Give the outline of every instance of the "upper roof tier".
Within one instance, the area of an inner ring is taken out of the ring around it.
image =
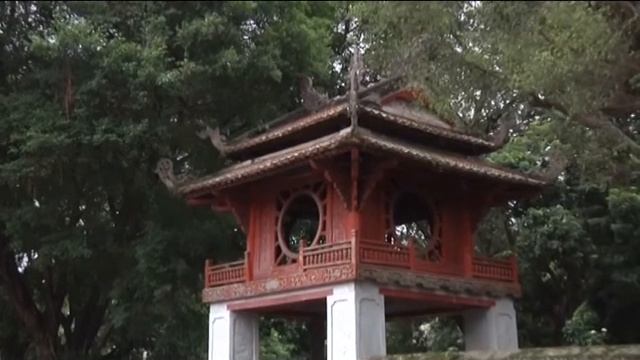
[[[452,124],[440,118],[422,105],[427,102],[418,91],[398,88],[398,80],[383,81],[358,91],[358,85],[352,86],[347,95],[329,100],[314,90],[309,82],[301,85],[304,107],[271,122],[261,131],[248,132],[229,142],[223,142],[218,131],[209,129],[206,133],[215,147],[224,155],[237,162],[208,176],[191,181],[179,182],[173,174],[171,162],[167,160],[160,163],[157,171],[167,186],[183,196],[193,199],[283,172],[296,167],[308,165],[311,160],[336,156],[357,148],[366,153],[394,159],[405,164],[417,165],[427,170],[492,181],[514,191],[539,189],[558,175],[553,173],[562,167],[550,165],[542,176],[532,176],[496,166],[479,156],[495,150],[503,145],[509,129],[501,127],[491,141],[476,137],[454,128]]]
[[[491,152],[500,147],[501,143],[473,136],[455,128],[451,123],[442,119],[434,113],[424,107],[425,100],[421,93],[415,90],[399,88],[399,79],[391,79],[382,81],[359,91],[357,108],[359,125],[368,129],[411,141],[421,145],[448,150],[467,155],[476,155]],[[349,101],[347,95],[326,101],[313,109],[302,107],[271,122],[259,129],[247,132],[226,143],[219,142],[219,148],[227,157],[240,160],[253,158],[280,150],[324,136],[350,126]]]

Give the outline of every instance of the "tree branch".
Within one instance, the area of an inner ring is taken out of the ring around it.
[[[624,145],[637,152],[640,152],[640,145],[632,138],[610,121],[606,119],[599,113],[586,113],[582,114],[578,114],[572,117],[572,119],[585,126],[591,129],[598,129],[606,131],[612,138],[616,138]]]
[[[609,136],[616,139],[624,145],[637,152],[640,152],[640,145],[631,137],[625,133],[612,122],[605,118],[606,113],[602,110],[587,113],[571,114],[565,106],[558,102],[550,99],[542,98],[536,94],[531,94],[529,103],[531,106],[545,109],[556,110],[567,116],[572,120],[590,129],[604,130]]]

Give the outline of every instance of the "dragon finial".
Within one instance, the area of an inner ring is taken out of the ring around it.
[[[303,103],[303,107],[310,112],[314,112],[318,110],[328,102],[328,96],[325,94],[320,92],[313,87],[313,81],[311,77],[305,76],[300,76],[300,93]]]
[[[167,158],[163,158],[158,161],[155,171],[161,181],[171,192],[176,193],[179,186],[185,183],[194,179],[192,175],[186,173],[178,175],[175,174],[174,169],[173,162]]]
[[[202,139],[209,139],[211,143],[220,153],[223,157],[226,153],[226,149],[227,147],[225,141],[225,137],[222,135],[219,126],[213,129],[209,126],[205,125],[204,129],[197,133],[197,136]]]
[[[349,84],[348,101],[349,110],[351,121],[351,126],[355,128],[357,124],[358,91],[360,89],[363,65],[360,49],[355,45],[350,65],[348,75]]]
[[[501,120],[498,128],[493,134],[489,140],[498,148],[504,146],[509,140],[510,131],[515,127],[516,123],[515,118],[511,117],[506,120]]]
[[[174,173],[173,165],[172,160],[165,158],[159,160],[156,166],[155,172],[163,183],[170,191],[175,192],[178,182],[178,181]]]

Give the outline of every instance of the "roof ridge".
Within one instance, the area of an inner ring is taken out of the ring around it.
[[[259,127],[254,128],[246,131],[233,137],[233,142],[239,142],[257,134],[257,132],[267,130],[272,127],[283,125],[288,121],[295,120],[298,116],[302,116],[312,114],[302,106],[300,106],[295,109],[263,124]],[[390,86],[392,87],[405,77],[398,75],[389,78],[383,79],[364,88],[358,91],[358,98],[368,95],[376,90]],[[316,110],[317,113],[329,107],[348,101],[348,94],[343,94],[329,99],[325,104]]]

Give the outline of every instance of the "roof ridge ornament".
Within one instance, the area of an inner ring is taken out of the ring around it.
[[[516,127],[516,123],[515,118],[511,117],[507,119],[501,118],[498,128],[490,137],[489,141],[496,147],[494,148],[500,148],[507,144],[510,138],[510,131]]]
[[[174,193],[178,193],[179,187],[183,185],[190,180],[194,180],[194,177],[188,174],[183,174],[176,176],[174,172],[174,168],[172,160],[165,158],[161,158],[158,162],[154,171],[157,174],[161,181],[167,188],[170,192]]]
[[[302,104],[304,108],[308,111],[313,112],[317,111],[329,102],[329,99],[327,93],[322,93],[313,87],[313,81],[311,77],[305,75],[301,75],[299,84],[300,86],[300,93],[302,100]]]
[[[358,104],[358,94],[360,87],[363,67],[363,63],[359,47],[355,45],[349,68],[348,77],[349,88],[348,97],[348,111],[350,118],[352,131],[354,131],[358,124],[357,112]]]
[[[213,146],[219,151],[220,155],[225,156],[227,148],[226,139],[224,135],[222,135],[219,127],[212,128],[207,125],[202,124],[205,126],[203,130],[199,131],[196,135],[203,140],[208,138]]]

